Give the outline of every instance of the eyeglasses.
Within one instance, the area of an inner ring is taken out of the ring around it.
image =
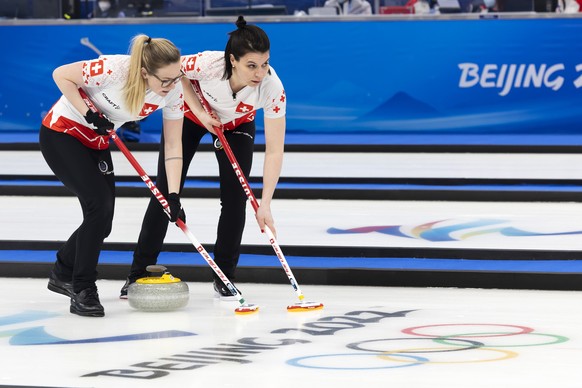
[[[161,82],[161,87],[167,87],[173,84],[177,84],[185,75],[185,74],[181,69],[181,74],[177,77],[167,80],[169,79],[164,80],[158,77],[156,74],[152,73],[151,74],[157,79]]]

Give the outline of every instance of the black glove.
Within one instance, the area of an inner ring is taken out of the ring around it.
[[[168,203],[170,208],[170,222],[176,222],[179,217],[185,224],[186,220],[186,217],[180,202],[179,194],[175,193],[170,193],[167,198]]]
[[[92,124],[97,128],[93,130],[98,134],[102,136],[107,135],[111,130],[113,132],[114,124],[109,121],[103,114],[98,112],[94,112],[89,109],[86,114],[85,118],[88,123]]]

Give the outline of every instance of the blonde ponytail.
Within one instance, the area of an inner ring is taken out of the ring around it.
[[[133,116],[137,116],[144,104],[147,85],[146,81],[142,75],[142,68],[146,70],[149,74],[154,74],[160,68],[180,61],[180,51],[173,43],[166,39],[160,38],[151,38],[145,35],[141,34],[133,37],[130,49],[130,63],[129,74],[125,88],[125,102],[130,111]]]

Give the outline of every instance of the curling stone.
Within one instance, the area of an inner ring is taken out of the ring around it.
[[[170,274],[164,266],[158,265],[153,265],[146,268],[150,276],[138,279],[128,287],[128,301],[130,306],[138,310],[153,312],[160,312],[169,311],[181,308],[187,305],[189,298],[189,290],[188,285]]]

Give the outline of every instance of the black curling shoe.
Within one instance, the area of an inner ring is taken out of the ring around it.
[[[48,283],[47,288],[52,291],[66,296],[70,298],[73,296],[73,287],[72,282],[67,282],[59,280],[53,270],[51,272]]]
[[[71,299],[70,312],[81,316],[96,317],[104,317],[104,309],[99,300],[98,292],[96,287],[91,287],[81,291],[78,293],[74,293]]]

